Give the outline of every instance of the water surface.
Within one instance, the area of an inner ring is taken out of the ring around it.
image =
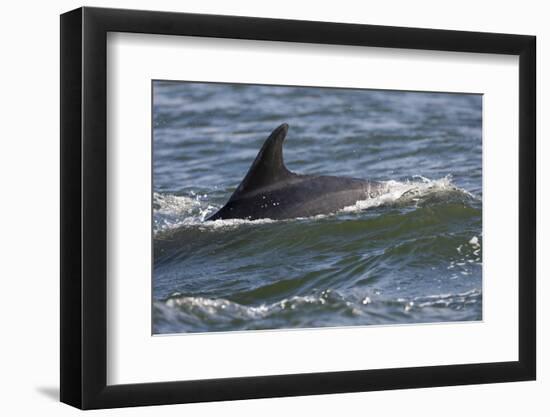
[[[482,130],[481,95],[220,84],[154,81],[153,94],[153,222],[154,256],[153,281],[153,333],[168,333],[462,321],[482,320]],[[283,149],[287,168],[298,173],[357,177],[386,182],[387,193],[328,215],[280,221],[266,220],[203,221],[222,206],[239,184],[269,133],[282,122],[291,126]]]

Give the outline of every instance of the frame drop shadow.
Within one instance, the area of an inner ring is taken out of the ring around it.
[[[36,387],[36,391],[51,400],[58,402],[60,398],[60,391],[59,387],[55,386],[43,386],[41,387]]]

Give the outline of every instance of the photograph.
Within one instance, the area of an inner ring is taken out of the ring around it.
[[[152,283],[152,334],[165,334],[294,329],[482,321],[482,94],[203,82],[176,80],[152,80],[152,147],[153,157],[152,228],[153,250]]]

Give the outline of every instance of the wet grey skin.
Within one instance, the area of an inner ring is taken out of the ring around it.
[[[266,140],[245,177],[224,206],[206,220],[231,219],[247,219],[252,220],[269,218],[275,220],[314,216],[322,214],[329,214],[353,205],[358,201],[375,197],[382,192],[382,183],[355,178],[331,176],[303,175],[289,171],[284,164],[283,155],[283,143],[288,131],[289,127],[286,123],[276,128]]]

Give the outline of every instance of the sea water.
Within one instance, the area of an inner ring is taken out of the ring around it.
[[[153,225],[153,333],[169,333],[351,326],[482,320],[482,99],[480,95],[202,83],[155,81],[153,87]],[[291,125],[284,146],[285,163],[290,170],[304,174],[349,176],[384,182],[384,194],[327,215],[278,221],[267,219],[251,221],[239,219],[208,222],[204,219],[222,207],[243,178],[267,136],[282,122]]]

